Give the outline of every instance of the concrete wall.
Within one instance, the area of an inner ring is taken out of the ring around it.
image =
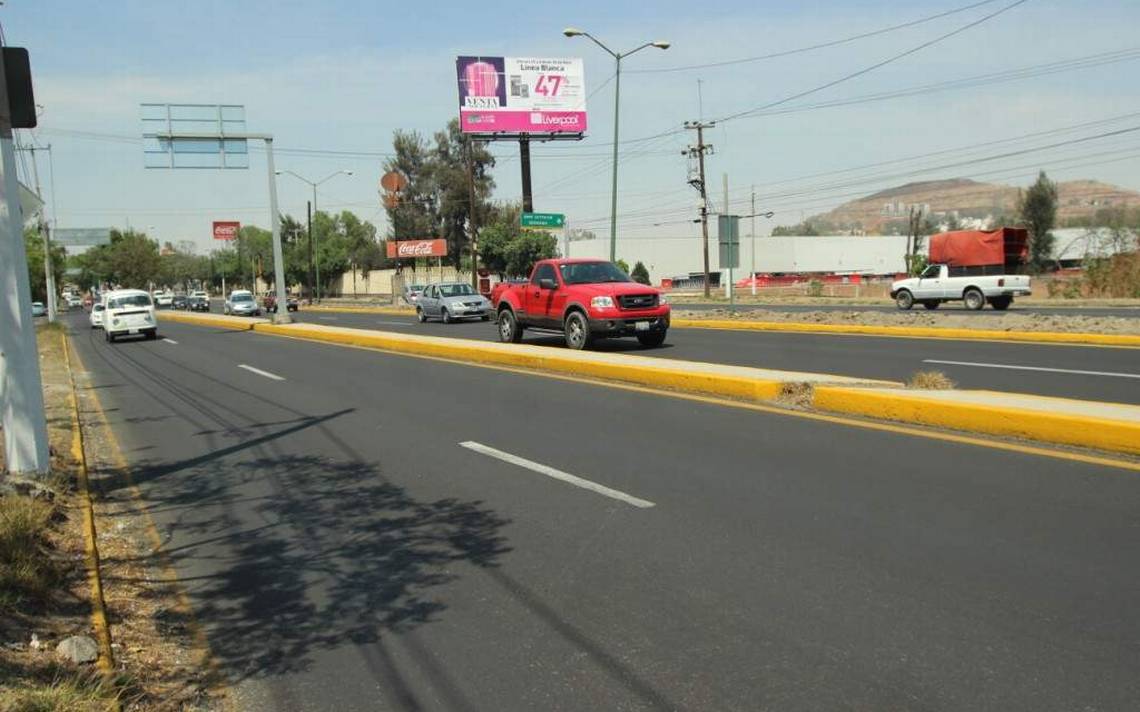
[[[891,274],[905,271],[904,255],[906,244],[906,236],[876,236],[872,237],[828,236],[821,237],[796,236],[792,237],[756,237],[756,272],[837,272]],[[631,266],[641,260],[650,272],[651,281],[656,284],[661,280],[704,270],[701,238],[663,238],[618,240],[617,255]],[[595,240],[578,241],[569,243],[569,257],[609,258],[609,239],[600,238]],[[745,237],[740,242],[740,268],[737,273],[742,277],[749,273],[752,262],[752,241]],[[720,271],[716,238],[709,236],[710,272]]]

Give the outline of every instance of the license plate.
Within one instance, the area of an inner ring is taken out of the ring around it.
[[[139,329],[135,328],[128,329],[128,333],[132,335],[135,335],[139,333]]]
[[[650,322],[646,321],[639,321],[635,323],[635,331],[648,331],[650,328]]]

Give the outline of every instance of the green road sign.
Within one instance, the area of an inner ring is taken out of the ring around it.
[[[520,222],[522,227],[539,228],[563,228],[565,221],[565,215],[553,213],[529,213],[521,212]]]
[[[51,233],[51,240],[59,245],[70,246],[88,246],[105,245],[110,243],[110,228],[58,228]]]

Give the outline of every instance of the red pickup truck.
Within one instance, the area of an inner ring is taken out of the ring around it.
[[[664,342],[670,322],[670,309],[666,295],[651,287],[637,283],[611,262],[593,259],[553,259],[537,262],[529,279],[526,283],[501,283],[492,290],[491,301],[496,310],[499,335],[502,342],[518,343],[525,329],[562,332],[570,349],[588,348],[595,339],[634,335],[643,346],[656,347]]]

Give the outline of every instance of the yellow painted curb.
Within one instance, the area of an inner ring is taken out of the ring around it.
[[[75,384],[70,355],[70,341],[65,333],[61,337],[70,388],[69,398],[72,412],[72,439],[71,454],[77,465],[77,481],[79,493],[83,503],[83,525],[88,576],[91,589],[92,610],[91,616],[100,652],[96,664],[105,675],[113,673],[115,665],[110,628],[107,616],[102,582],[100,556],[98,548],[94,509],[91,494],[86,454]]]
[[[283,325],[256,323],[253,328],[257,333],[274,334],[319,341],[375,348],[394,352],[451,359],[467,362],[497,364],[579,376],[584,376],[690,392],[760,401],[773,400],[779,395],[784,382],[725,374],[695,372],[690,369],[670,367],[665,360],[661,366],[640,366],[631,369],[627,364],[604,363],[546,348],[440,338],[301,324]]]
[[[819,410],[1003,436],[1022,438],[1045,442],[1140,455],[1140,423],[1011,407],[965,403],[956,403],[905,392],[879,392],[847,387],[819,386],[814,389],[812,405]]]
[[[684,319],[673,318],[670,324],[674,327],[753,331],[886,336],[959,340],[1011,341],[1036,343],[1077,344],[1140,347],[1140,335],[1013,331],[930,327],[914,327],[825,324],[794,322],[765,322],[761,321]]]
[[[157,320],[160,328],[163,321],[168,321],[236,330],[252,330],[259,319],[246,317],[239,317],[211,314],[188,313],[172,311],[164,311],[157,314]]]
[[[408,307],[371,307],[349,306],[327,306],[321,305],[305,307],[305,311],[328,312],[341,312],[409,316],[415,316],[415,309]]]

